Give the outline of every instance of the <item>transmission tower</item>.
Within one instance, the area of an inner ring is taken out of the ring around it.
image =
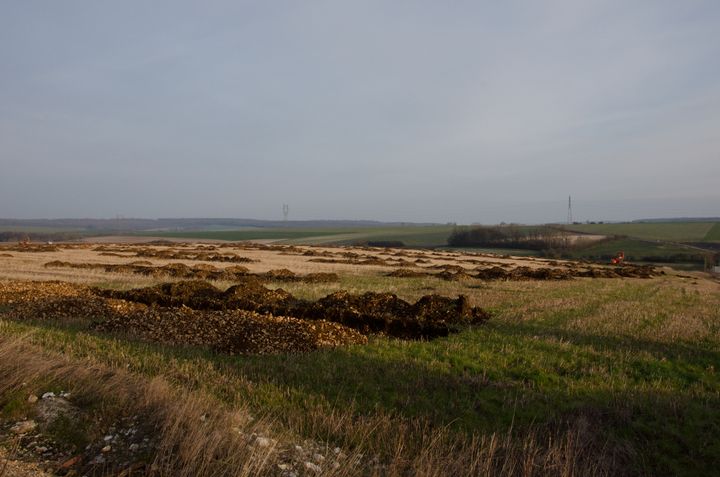
[[[287,204],[283,204],[282,209],[283,213],[284,221],[287,221],[288,220],[289,210],[289,205]]]
[[[568,196],[568,205],[567,220],[567,224],[572,224],[573,222],[572,207],[571,200],[571,196]]]

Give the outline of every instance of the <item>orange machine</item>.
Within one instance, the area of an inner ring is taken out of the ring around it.
[[[611,259],[611,263],[615,265],[620,265],[624,263],[625,257],[624,253],[623,251],[619,251],[617,255],[613,258]]]

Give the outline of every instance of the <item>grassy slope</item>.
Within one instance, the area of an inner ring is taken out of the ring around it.
[[[676,255],[682,255],[689,256],[698,255],[699,251],[676,245],[658,242],[652,242],[627,238],[604,242],[604,241],[592,246],[571,252],[571,256],[578,258],[582,257],[591,258],[599,258],[611,256],[615,256],[621,249],[629,260],[641,260],[645,257],[666,257]]]
[[[715,225],[709,230],[704,238],[704,241],[720,241],[720,223],[715,223]]]
[[[149,232],[145,235],[165,237],[211,239],[234,241],[265,239],[274,239],[289,243],[334,244],[338,243],[343,244],[372,240],[399,240],[409,245],[420,246],[444,245],[452,227],[448,226],[409,226],[405,227],[342,228],[301,228],[244,230],[228,231]]]
[[[714,227],[714,222],[669,222],[667,223],[630,223],[608,224],[580,224],[565,227],[569,230],[585,233],[605,235],[625,235],[630,237],[648,240],[679,241],[700,241],[705,239],[707,233]]]
[[[586,224],[566,226],[570,230],[587,233],[610,235],[623,235],[628,237],[604,242],[572,252],[571,256],[577,258],[588,258],[597,259],[611,256],[622,250],[630,260],[642,260],[646,258],[655,261],[687,262],[702,263],[702,251],[689,247],[685,247],[670,242],[696,242],[712,240],[716,233],[720,236],[720,223],[706,222],[671,222],[667,223],[633,223],[611,224]]]
[[[203,231],[183,231],[173,232],[157,231],[141,233],[137,235],[142,235],[173,238],[184,238],[207,239],[235,241],[273,239],[281,240],[286,239],[299,239],[321,235],[330,235],[348,233],[348,229],[308,229],[290,228],[286,229],[276,228],[265,228],[267,229],[243,230]]]
[[[581,417],[614,448],[637,453],[631,465],[634,472],[650,475],[710,475],[720,462],[720,445],[716,438],[720,425],[720,379],[716,371],[720,369],[720,291],[696,291],[677,281],[581,280],[565,283],[489,283],[470,287],[427,279],[392,280],[381,278],[351,280],[354,290],[392,290],[411,300],[432,287],[447,295],[462,291],[497,313],[489,325],[433,342],[405,342],[377,338],[368,345],[298,356],[232,357],[213,355],[200,350],[170,348],[55,326],[0,323],[1,332],[20,335],[32,331],[31,340],[76,358],[89,357],[111,365],[119,363],[137,373],[162,376],[190,388],[203,388],[228,403],[247,403],[259,413],[267,414],[306,435],[346,445],[358,444],[351,425],[328,427],[321,418],[343,408],[358,416],[386,415],[427,419],[435,425],[446,425],[456,432],[493,432],[568,421]],[[292,285],[290,292],[309,297],[321,296],[327,291],[318,286]]]

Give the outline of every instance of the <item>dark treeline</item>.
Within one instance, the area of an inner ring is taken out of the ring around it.
[[[514,225],[503,225],[499,226],[457,227],[448,238],[448,245],[459,247],[473,247],[506,248],[532,250],[562,250],[570,248],[573,240],[563,231],[548,226],[532,227],[522,227]]]

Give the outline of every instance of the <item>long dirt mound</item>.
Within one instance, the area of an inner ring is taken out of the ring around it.
[[[308,352],[323,348],[366,343],[368,338],[353,329],[334,323],[320,320],[310,321],[284,316],[265,315],[250,311],[240,310],[218,311],[200,311],[187,308],[163,308],[149,307],[144,310],[126,315],[115,315],[108,319],[94,324],[93,328],[100,331],[127,332],[150,340],[171,344],[182,344],[208,346],[217,351],[232,354],[259,354]]]
[[[191,266],[181,263],[173,263],[161,266],[153,266],[150,262],[138,261],[125,264],[75,263],[55,260],[44,264],[44,268],[98,269],[110,273],[129,273],[154,277],[169,277],[193,280],[210,280],[243,281],[251,279],[266,282],[272,281],[316,283],[338,281],[339,277],[336,273],[320,272],[299,275],[287,269],[276,269],[261,273],[251,273],[248,268],[240,265],[235,265],[223,268],[219,268],[208,264],[196,264]]]
[[[216,351],[231,354],[255,354],[307,352],[323,348],[366,343],[368,338],[356,330],[337,323],[320,320],[307,320],[291,317],[262,314],[245,310],[197,310],[185,307],[154,307],[136,302],[99,296],[86,287],[58,282],[16,282],[0,281],[0,318],[23,321],[27,320],[90,324],[90,328],[97,331],[125,333],[145,339],[168,344],[206,346]]]
[[[357,295],[342,291],[331,294],[315,302],[302,300],[281,289],[270,289],[257,282],[250,281],[231,287],[224,291],[204,281],[182,281],[126,291],[96,290],[97,295],[160,307],[186,307],[196,310],[241,310],[313,320],[325,320],[335,322],[367,334],[376,333],[406,339],[432,338],[446,335],[458,329],[458,325],[484,323],[491,315],[478,307],[471,307],[466,297],[451,298],[434,295],[426,295],[414,303],[407,302],[390,293],[368,293]]]

